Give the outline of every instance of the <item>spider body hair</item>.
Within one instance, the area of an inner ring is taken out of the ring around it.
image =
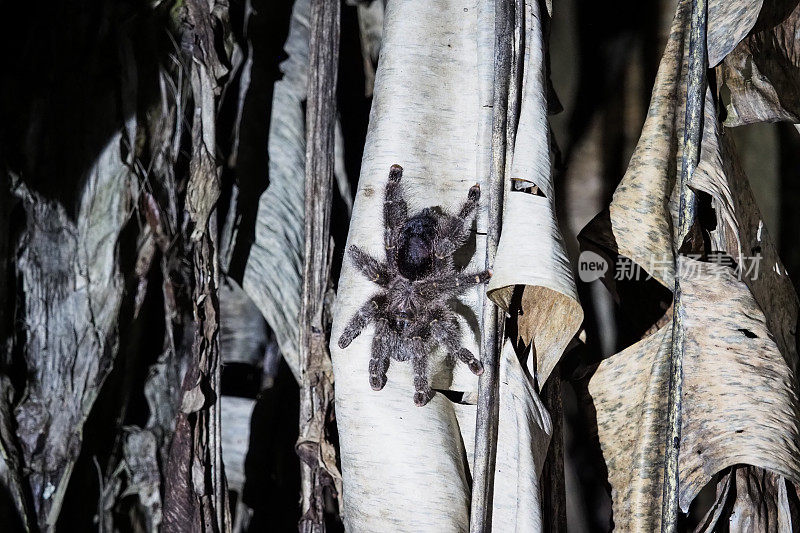
[[[364,275],[383,289],[363,304],[347,324],[338,341],[339,348],[345,349],[370,323],[375,323],[369,368],[369,382],[374,391],[384,388],[390,359],[412,362],[414,389],[414,403],[419,406],[427,404],[433,394],[430,384],[428,363],[430,354],[437,345],[442,346],[449,357],[462,361],[477,375],[483,374],[483,365],[469,350],[461,345],[461,330],[455,314],[447,305],[450,300],[472,286],[486,283],[491,276],[491,269],[467,274],[455,269],[452,256],[467,241],[481,193],[478,185],[471,187],[466,201],[456,216],[426,208],[410,217],[401,185],[402,167],[394,164],[390,170],[384,201],[384,240],[386,259],[383,263],[354,245],[349,246],[349,254],[355,265]]]

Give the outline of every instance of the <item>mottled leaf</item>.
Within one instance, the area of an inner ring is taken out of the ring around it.
[[[724,60],[717,68],[719,89],[725,106],[725,126],[735,126],[759,122],[789,121],[795,123],[800,122],[800,47],[797,37],[800,26],[800,5],[795,1],[782,0],[767,3],[763,10],[757,27]]]
[[[690,179],[689,201],[711,198],[709,207],[699,211],[695,227],[688,236],[674,234],[677,223],[677,192],[675,185],[682,148],[690,1],[681,1],[659,71],[644,129],[627,171],[615,193],[607,214],[599,216],[580,234],[583,241],[632,260],[666,288],[674,288],[674,257],[681,244],[689,251],[713,251],[732,257],[736,268],[680,259],[689,269],[682,278],[687,343],[684,358],[683,433],[680,451],[680,502],[684,512],[701,488],[718,472],[735,464],[751,465],[758,474],[798,479],[798,410],[796,389],[797,355],[796,347],[797,297],[761,217],[744,173],[739,166],[731,137],[717,124],[715,100],[707,92],[700,163]],[[614,522],[620,529],[649,531],[659,528],[666,413],[668,359],[671,339],[671,323],[662,319],[648,324],[654,326],[642,341],[602,363],[590,384],[614,498]],[[635,301],[620,292],[622,306],[659,308],[659,301]],[[777,493],[765,486],[759,497],[776,504]],[[619,276],[612,265],[609,276]]]
[[[786,363],[768,330],[765,318],[746,285],[727,267],[681,258],[686,276],[681,283],[686,305],[685,323],[687,339],[684,357],[683,421],[680,460],[680,503],[684,511],[688,511],[689,504],[715,473],[737,464],[754,465],[795,481],[800,480],[800,406],[794,386],[796,377]],[[653,531],[659,529],[664,455],[669,359],[672,326],[671,322],[640,342],[602,362],[590,382],[589,388],[597,413],[599,436],[609,471],[616,526],[624,530]]]

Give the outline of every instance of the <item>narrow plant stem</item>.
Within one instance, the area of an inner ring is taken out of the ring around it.
[[[326,488],[333,487],[340,497],[341,486],[335,482],[341,478],[335,470],[335,452],[326,437],[325,425],[333,403],[333,373],[327,345],[327,328],[324,310],[325,296],[329,286],[330,266],[330,229],[331,193],[334,171],[334,138],[336,114],[336,93],[340,24],[340,3],[336,0],[313,0],[311,4],[311,29],[306,120],[305,215],[304,223],[305,239],[299,346],[301,376],[299,434],[296,449],[301,462],[302,514],[298,527],[301,532],[325,532],[324,512]]]
[[[499,363],[502,346],[504,320],[496,305],[487,296],[483,304],[482,322],[483,340],[481,359],[485,370],[479,381],[477,410],[473,482],[470,528],[471,533],[483,533],[491,530],[492,503],[498,424],[498,413]],[[495,51],[493,105],[491,169],[486,189],[489,202],[489,217],[487,229],[486,266],[490,267],[495,256],[499,239],[502,213],[507,143],[507,130],[514,22],[514,0],[495,0]]]
[[[214,72],[224,72],[223,62],[228,61],[214,47],[213,21],[227,21],[227,6],[211,14],[208,4],[199,0],[188,0],[181,12],[181,30],[189,42],[203,42],[204,46],[193,47],[185,59],[188,72],[194,111],[191,123],[191,156],[186,194],[186,209],[193,226],[191,237],[193,274],[194,332],[192,355],[181,385],[181,408],[175,419],[175,428],[165,468],[163,521],[162,530],[168,533],[187,530],[226,533],[231,532],[231,517],[222,457],[221,398],[220,379],[222,362],[219,340],[220,321],[219,306],[220,263],[218,253],[216,204],[220,191],[220,171],[213,148],[217,137],[216,121],[212,118],[218,109],[219,80]],[[198,405],[191,399],[200,393],[206,400]]]
[[[679,184],[679,213],[678,234],[681,238],[687,234],[695,218],[695,198],[688,184],[699,161],[704,113],[703,109],[706,86],[705,76],[707,63],[706,42],[707,0],[692,0],[686,111],[682,160]],[[681,434],[683,372],[682,368],[685,344],[684,303],[682,299],[679,251],[676,251],[672,339],[670,359],[667,436],[666,440],[661,529],[662,533],[677,531],[679,508],[679,457]]]
[[[542,499],[543,530],[553,533],[567,532],[564,466],[563,414],[561,365],[557,365],[542,389],[541,396],[547,410],[550,414],[553,426],[551,439],[541,476],[540,490]]]

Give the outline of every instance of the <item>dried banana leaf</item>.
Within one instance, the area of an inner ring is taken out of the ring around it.
[[[303,215],[306,138],[305,106],[309,60],[310,16],[310,0],[297,0],[293,8],[288,37],[284,49],[288,57],[279,65],[284,77],[275,83],[267,149],[269,153],[269,184],[259,200],[256,220],[255,239],[251,246],[242,281],[242,287],[260,310],[276,335],[281,352],[299,382],[298,327],[304,242]],[[336,160],[335,171],[337,190],[349,210],[352,201],[349,182],[344,167],[343,156],[344,146],[340,127],[337,122],[335,149]],[[252,176],[247,179],[264,180],[265,176]]]
[[[707,248],[733,258],[739,269],[682,258],[683,280],[688,340],[684,356],[683,427],[680,457],[681,492],[679,501],[684,512],[702,487],[719,471],[737,464],[748,465],[760,476],[776,476],[775,487],[800,475],[798,446],[797,353],[796,344],[797,298],[756,205],[746,177],[739,166],[732,141],[717,124],[715,100],[707,92],[700,164],[689,181],[695,198],[711,198],[702,210],[690,239],[672,233],[677,224],[677,191],[673,189],[682,151],[689,2],[682,1],[678,9],[659,70],[646,123],[627,172],[615,193],[607,214],[599,216],[580,233],[583,242],[633,260],[663,286],[672,290],[674,274],[673,259],[681,244],[694,251],[698,234],[704,234]],[[666,411],[667,377],[671,327],[662,320],[655,324],[651,335],[602,363],[590,383],[603,448],[614,493],[614,522],[620,529],[650,531],[659,527]],[[765,484],[759,498],[779,506],[778,493]],[[710,13],[709,39],[716,35]],[[621,305],[643,304],[621,298]],[[743,17],[740,23],[751,26],[751,17]]]
[[[525,25],[528,29],[523,57],[524,73],[519,122],[516,133],[510,174],[506,178],[507,197],[503,217],[502,231],[494,264],[494,274],[488,286],[488,295],[508,313],[515,287],[522,288],[519,334],[527,345],[532,343],[536,360],[531,369],[541,387],[559,360],[565,348],[580,327],[583,317],[565,245],[555,215],[555,203],[550,160],[549,127],[547,120],[548,104],[548,86],[545,61],[546,48],[538,3],[525,3]],[[532,186],[538,187],[543,196],[530,193]],[[522,190],[514,190],[522,184]]]
[[[763,0],[736,1],[724,0],[713,0],[708,3],[707,51],[709,65],[713,67],[719,63],[750,31],[756,23],[762,8]],[[766,0],[768,4],[773,2]]]
[[[753,531],[782,533],[796,531],[800,526],[798,510],[789,497],[789,492],[794,490],[782,476],[755,467],[745,466],[736,466],[727,471],[717,486],[717,500],[695,530],[698,533],[724,530],[733,533],[744,533]]]
[[[384,31],[370,123],[348,241],[380,259],[384,257],[382,218],[384,190],[391,164],[402,164],[410,213],[431,205],[453,210],[463,202],[470,186],[484,181],[489,172],[494,35],[494,8],[461,1],[414,2],[391,0],[386,5]],[[347,530],[467,531],[469,525],[470,479],[476,408],[468,403],[476,397],[477,378],[460,362],[454,366],[438,352],[431,359],[432,386],[439,391],[424,408],[414,406],[411,364],[392,361],[385,388],[378,393],[369,388],[368,367],[373,329],[370,325],[345,351],[335,344],[347,321],[378,289],[347,260],[342,269],[332,331],[331,349],[336,381],[336,412],[340,437],[344,483],[344,519]],[[509,199],[505,212],[509,222],[501,231],[522,236],[494,261],[495,276],[506,281],[497,285],[492,297],[508,304],[506,297],[518,283],[542,291],[522,304],[527,334],[548,357],[540,365],[542,382],[581,320],[577,314],[564,312],[572,326],[533,318],[577,306],[571,277],[560,270],[565,263],[552,213],[552,200],[518,191],[519,201]],[[499,531],[534,531],[542,529],[538,482],[551,431],[550,419],[539,400],[532,375],[508,342],[501,357],[499,429],[492,526]],[[549,131],[540,108],[545,105],[542,38],[535,6],[527,6],[523,72],[530,80],[523,97],[524,118],[516,132],[517,142],[534,150],[534,162],[519,155],[520,176],[537,184],[550,184]],[[462,330],[462,344],[478,354],[483,290],[469,289],[455,307]],[[455,258],[467,270],[484,269],[487,219],[486,202],[482,200],[473,237]],[[538,250],[545,250],[545,256],[534,262]]]
[[[681,258],[681,266],[686,274],[682,286],[687,310],[685,320],[687,337],[684,365],[683,423],[680,462],[680,505],[686,512],[692,500],[717,472],[738,464],[754,465],[797,482],[800,478],[800,406],[795,388],[796,376],[787,365],[768,329],[764,315],[746,285],[727,267]],[[671,331],[671,322],[638,343],[602,362],[590,382],[589,389],[596,410],[600,440],[607,463],[612,491],[614,522],[621,530],[654,531],[660,527],[661,493]]]
[[[725,125],[730,127],[759,122],[789,121],[795,123],[800,122],[800,46],[797,37],[800,26],[800,5],[797,1],[778,0],[765,4],[756,27],[724,60],[717,68],[718,89],[725,103]]]
[[[260,310],[276,335],[281,351],[295,376],[299,380],[298,331],[303,244],[303,215],[305,148],[305,118],[303,102],[306,94],[309,30],[308,22],[309,0],[297,0],[294,6],[285,50],[289,57],[280,65],[283,78],[275,83],[268,145],[269,157],[269,185],[259,201],[255,232],[255,241],[251,247],[241,286]]]
[[[27,235],[20,251],[18,267],[21,275],[24,294],[26,343],[24,349],[29,378],[24,398],[14,409],[19,442],[40,528],[47,529],[54,527],[72,469],[80,451],[83,425],[104,380],[111,368],[117,349],[117,318],[123,296],[124,285],[119,268],[117,241],[134,205],[136,190],[121,145],[126,132],[113,135],[95,162],[81,191],[78,212],[73,220],[60,203],[46,199],[20,181],[15,190],[27,213]],[[125,126],[129,133],[135,123],[132,118]]]

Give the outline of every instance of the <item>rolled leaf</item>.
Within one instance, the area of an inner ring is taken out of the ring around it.
[[[382,216],[384,193],[391,164],[401,164],[410,214],[429,206],[455,211],[466,199],[470,185],[483,184],[489,172],[494,34],[494,8],[463,2],[415,2],[395,0],[387,2],[380,63],[377,70],[372,111],[348,240],[379,259],[385,258]],[[472,405],[477,391],[477,379],[461,362],[454,365],[437,350],[430,358],[432,385],[438,391],[425,407],[415,407],[411,364],[392,360],[386,385],[379,393],[370,389],[368,365],[374,328],[370,325],[344,351],[336,344],[348,320],[379,289],[346,259],[341,274],[331,338],[331,350],[336,380],[336,412],[341,444],[345,528],[354,531],[398,530],[403,531],[468,531],[470,493],[469,472],[474,440],[476,408]],[[551,433],[550,419],[537,397],[533,376],[508,342],[500,361],[500,415],[492,526],[498,531],[534,531],[542,529],[538,481]],[[530,274],[531,265],[512,252],[494,260],[495,275],[510,272],[498,289],[509,293],[515,284],[545,285],[542,277],[569,293],[572,279],[547,270],[562,266],[552,214],[550,200],[519,192],[520,204],[508,205],[516,217],[507,231],[522,228],[522,241],[508,242],[533,254],[533,241],[542,240],[550,255],[537,264],[539,278]],[[465,292],[453,305],[461,325],[463,346],[478,354],[481,330],[479,322],[484,292],[476,288]],[[534,117],[542,103],[542,37],[538,26],[530,24],[526,38],[532,48],[523,63],[523,71],[532,81],[525,98]],[[530,117],[518,130],[517,139],[526,138],[545,162],[543,167],[532,166],[523,176],[535,182],[549,182],[548,128],[545,121]],[[485,269],[486,202],[482,199],[473,236],[456,255],[456,264],[469,271]],[[551,302],[568,307],[576,302],[547,287],[540,303],[526,300],[531,316],[551,311]],[[541,343],[551,332],[567,328],[561,324],[540,322],[528,328],[528,336]],[[571,337],[573,332],[554,334],[547,363],[557,361],[564,335]],[[525,17],[532,22],[535,7],[528,6]],[[522,265],[517,274],[510,267],[518,262]]]

